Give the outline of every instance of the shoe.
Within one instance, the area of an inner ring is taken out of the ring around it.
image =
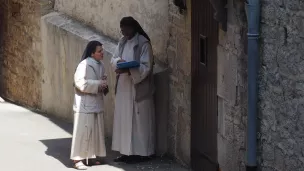
[[[78,161],[80,162],[75,163],[74,168],[78,170],[87,170],[88,169],[87,165],[86,167],[82,161]]]
[[[125,155],[123,155],[119,157],[115,159],[114,158],[114,162],[126,162],[128,160],[129,156]]]

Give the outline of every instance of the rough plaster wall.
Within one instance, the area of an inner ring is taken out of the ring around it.
[[[246,28],[246,18],[244,8],[244,4],[242,0],[228,0],[228,32],[219,31],[218,62],[218,142],[218,160],[222,171],[244,171],[246,160],[245,156],[246,152],[246,126],[247,104],[247,77],[246,73],[247,63],[247,59],[245,51],[247,45],[246,36],[247,31]]]
[[[98,40],[103,44],[104,50],[104,62],[109,83],[110,93],[105,98],[105,126],[106,134],[109,138],[112,134],[112,129],[114,106],[114,84],[116,79],[116,75],[109,66],[110,59],[115,48],[116,44],[109,39],[101,36],[88,27],[62,14],[54,12],[42,17],[41,27],[42,37],[43,37],[42,44],[43,49],[42,56],[43,73],[42,96],[42,110],[51,115],[71,121],[73,120],[73,112],[72,108],[74,99],[73,76],[84,50],[89,40]]]
[[[191,1],[187,1],[187,7],[188,9],[186,13],[180,15],[178,8],[173,4],[173,0],[169,0],[169,34],[170,34],[167,51],[169,68],[171,72],[170,77],[170,93],[169,108],[170,108],[168,129],[169,133],[168,141],[169,143],[169,153],[177,158],[181,162],[186,165],[190,165],[190,145],[191,123]]]
[[[15,102],[36,108],[39,108],[41,104],[41,90],[40,86],[41,82],[41,50],[40,43],[41,45],[40,30],[40,1],[12,0],[1,0],[0,2],[4,18],[1,23],[5,29],[2,33],[3,47],[3,55],[1,59],[1,88],[2,86],[1,94],[5,97]]]
[[[42,41],[42,58],[44,68],[42,78],[43,76],[42,93],[42,110],[49,114],[72,121],[73,117],[73,113],[72,108],[74,96],[73,81],[73,75],[76,67],[79,62],[82,53],[89,40],[98,40],[103,44],[104,52],[104,58],[103,62],[107,73],[110,92],[104,99],[105,103],[105,126],[106,136],[110,138],[112,134],[114,106],[114,84],[116,80],[116,75],[110,64],[110,60],[116,47],[116,42],[94,31],[90,28],[64,14],[53,12],[42,17],[41,28],[42,36],[44,39]],[[155,96],[156,102],[155,100],[156,114],[155,118],[157,124],[156,128],[157,132],[156,137],[156,152],[159,156],[166,152],[167,144],[167,122],[168,104],[168,77],[167,70],[156,64],[154,67],[154,76],[156,89]]]
[[[304,83],[303,77],[304,73],[304,62],[303,58],[304,50],[304,27],[303,23],[304,19],[304,2],[301,0],[262,0],[261,21],[261,63],[259,84],[260,112],[259,118],[261,123],[260,138],[259,142],[260,148],[260,166],[262,171],[302,171],[304,167]]]
[[[150,37],[153,45],[154,52],[158,59],[162,61],[166,60],[165,50],[168,37],[168,0],[99,0],[55,0],[55,9],[61,12],[63,12],[95,28],[100,31],[105,35],[109,36],[117,40],[121,37],[119,23],[122,17],[127,16],[132,16],[139,21],[139,22]]]
[[[106,35],[116,39],[120,38],[119,21],[123,16],[132,15],[140,22],[151,38],[154,51],[156,57],[161,63],[168,64],[170,71],[170,94],[169,107],[170,107],[168,128],[169,132],[168,141],[169,153],[185,164],[190,164],[190,115],[191,71],[191,44],[190,1],[187,1],[189,11],[185,14],[180,14],[177,8],[173,4],[173,0],[130,0],[126,1],[116,0],[86,0],[88,1],[78,0],[69,1],[63,0],[56,0],[55,9],[65,13],[95,28]]]

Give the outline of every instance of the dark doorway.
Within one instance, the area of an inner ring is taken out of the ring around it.
[[[193,171],[218,171],[217,150],[217,76],[217,56],[218,34],[218,24],[216,20],[214,20],[214,9],[208,0],[192,0],[192,104],[191,111],[192,109],[191,120],[192,124],[191,131],[191,163]]]

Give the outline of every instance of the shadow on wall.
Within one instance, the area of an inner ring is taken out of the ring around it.
[[[0,5],[0,22],[1,20],[0,29],[0,96],[3,95],[4,87],[3,83],[4,77],[3,78],[4,66],[4,56],[3,58],[4,52],[4,43],[5,30],[7,23],[6,16],[8,12],[7,9],[8,9],[5,3],[1,2]]]
[[[72,109],[74,98],[73,76],[76,68],[80,60],[86,45],[91,40],[98,40],[104,44],[105,51],[104,54],[104,61],[109,84],[110,92],[105,98],[105,112],[109,114],[105,116],[106,130],[106,135],[111,135],[112,130],[109,128],[112,128],[111,121],[113,117],[113,110],[114,106],[113,101],[114,96],[113,89],[115,80],[115,76],[108,66],[109,60],[112,55],[111,53],[115,48],[116,44],[104,37],[100,36],[89,28],[58,13],[51,13],[44,16],[41,21],[42,43],[42,62],[44,70],[42,75],[43,79],[42,88],[42,110],[47,113],[69,121],[73,121],[73,111]]]
[[[42,41],[42,62],[44,70],[42,75],[43,79],[42,88],[42,111],[59,118],[71,121],[73,120],[73,111],[72,109],[74,98],[73,75],[85,48],[89,40],[98,40],[103,44],[104,52],[104,61],[106,73],[108,76],[109,89],[110,93],[105,96],[105,137],[111,137],[112,135],[114,108],[114,91],[116,79],[116,74],[110,66],[110,60],[117,44],[110,39],[100,34],[95,32],[90,28],[77,21],[57,12],[53,12],[42,17],[41,23]],[[157,127],[156,130],[156,152],[158,155],[162,155],[166,153],[168,148],[167,143],[168,102],[169,82],[168,72],[163,66],[155,65],[154,70],[154,74],[156,90],[155,94],[156,118]]]

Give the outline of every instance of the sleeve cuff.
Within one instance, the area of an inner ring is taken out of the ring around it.
[[[88,83],[87,91],[91,93],[96,94],[98,93],[98,89],[100,85],[101,87],[101,81],[99,80],[89,80]]]
[[[122,59],[119,57],[118,57],[114,59],[112,65],[113,63],[113,67],[116,68],[117,66],[117,62]]]

